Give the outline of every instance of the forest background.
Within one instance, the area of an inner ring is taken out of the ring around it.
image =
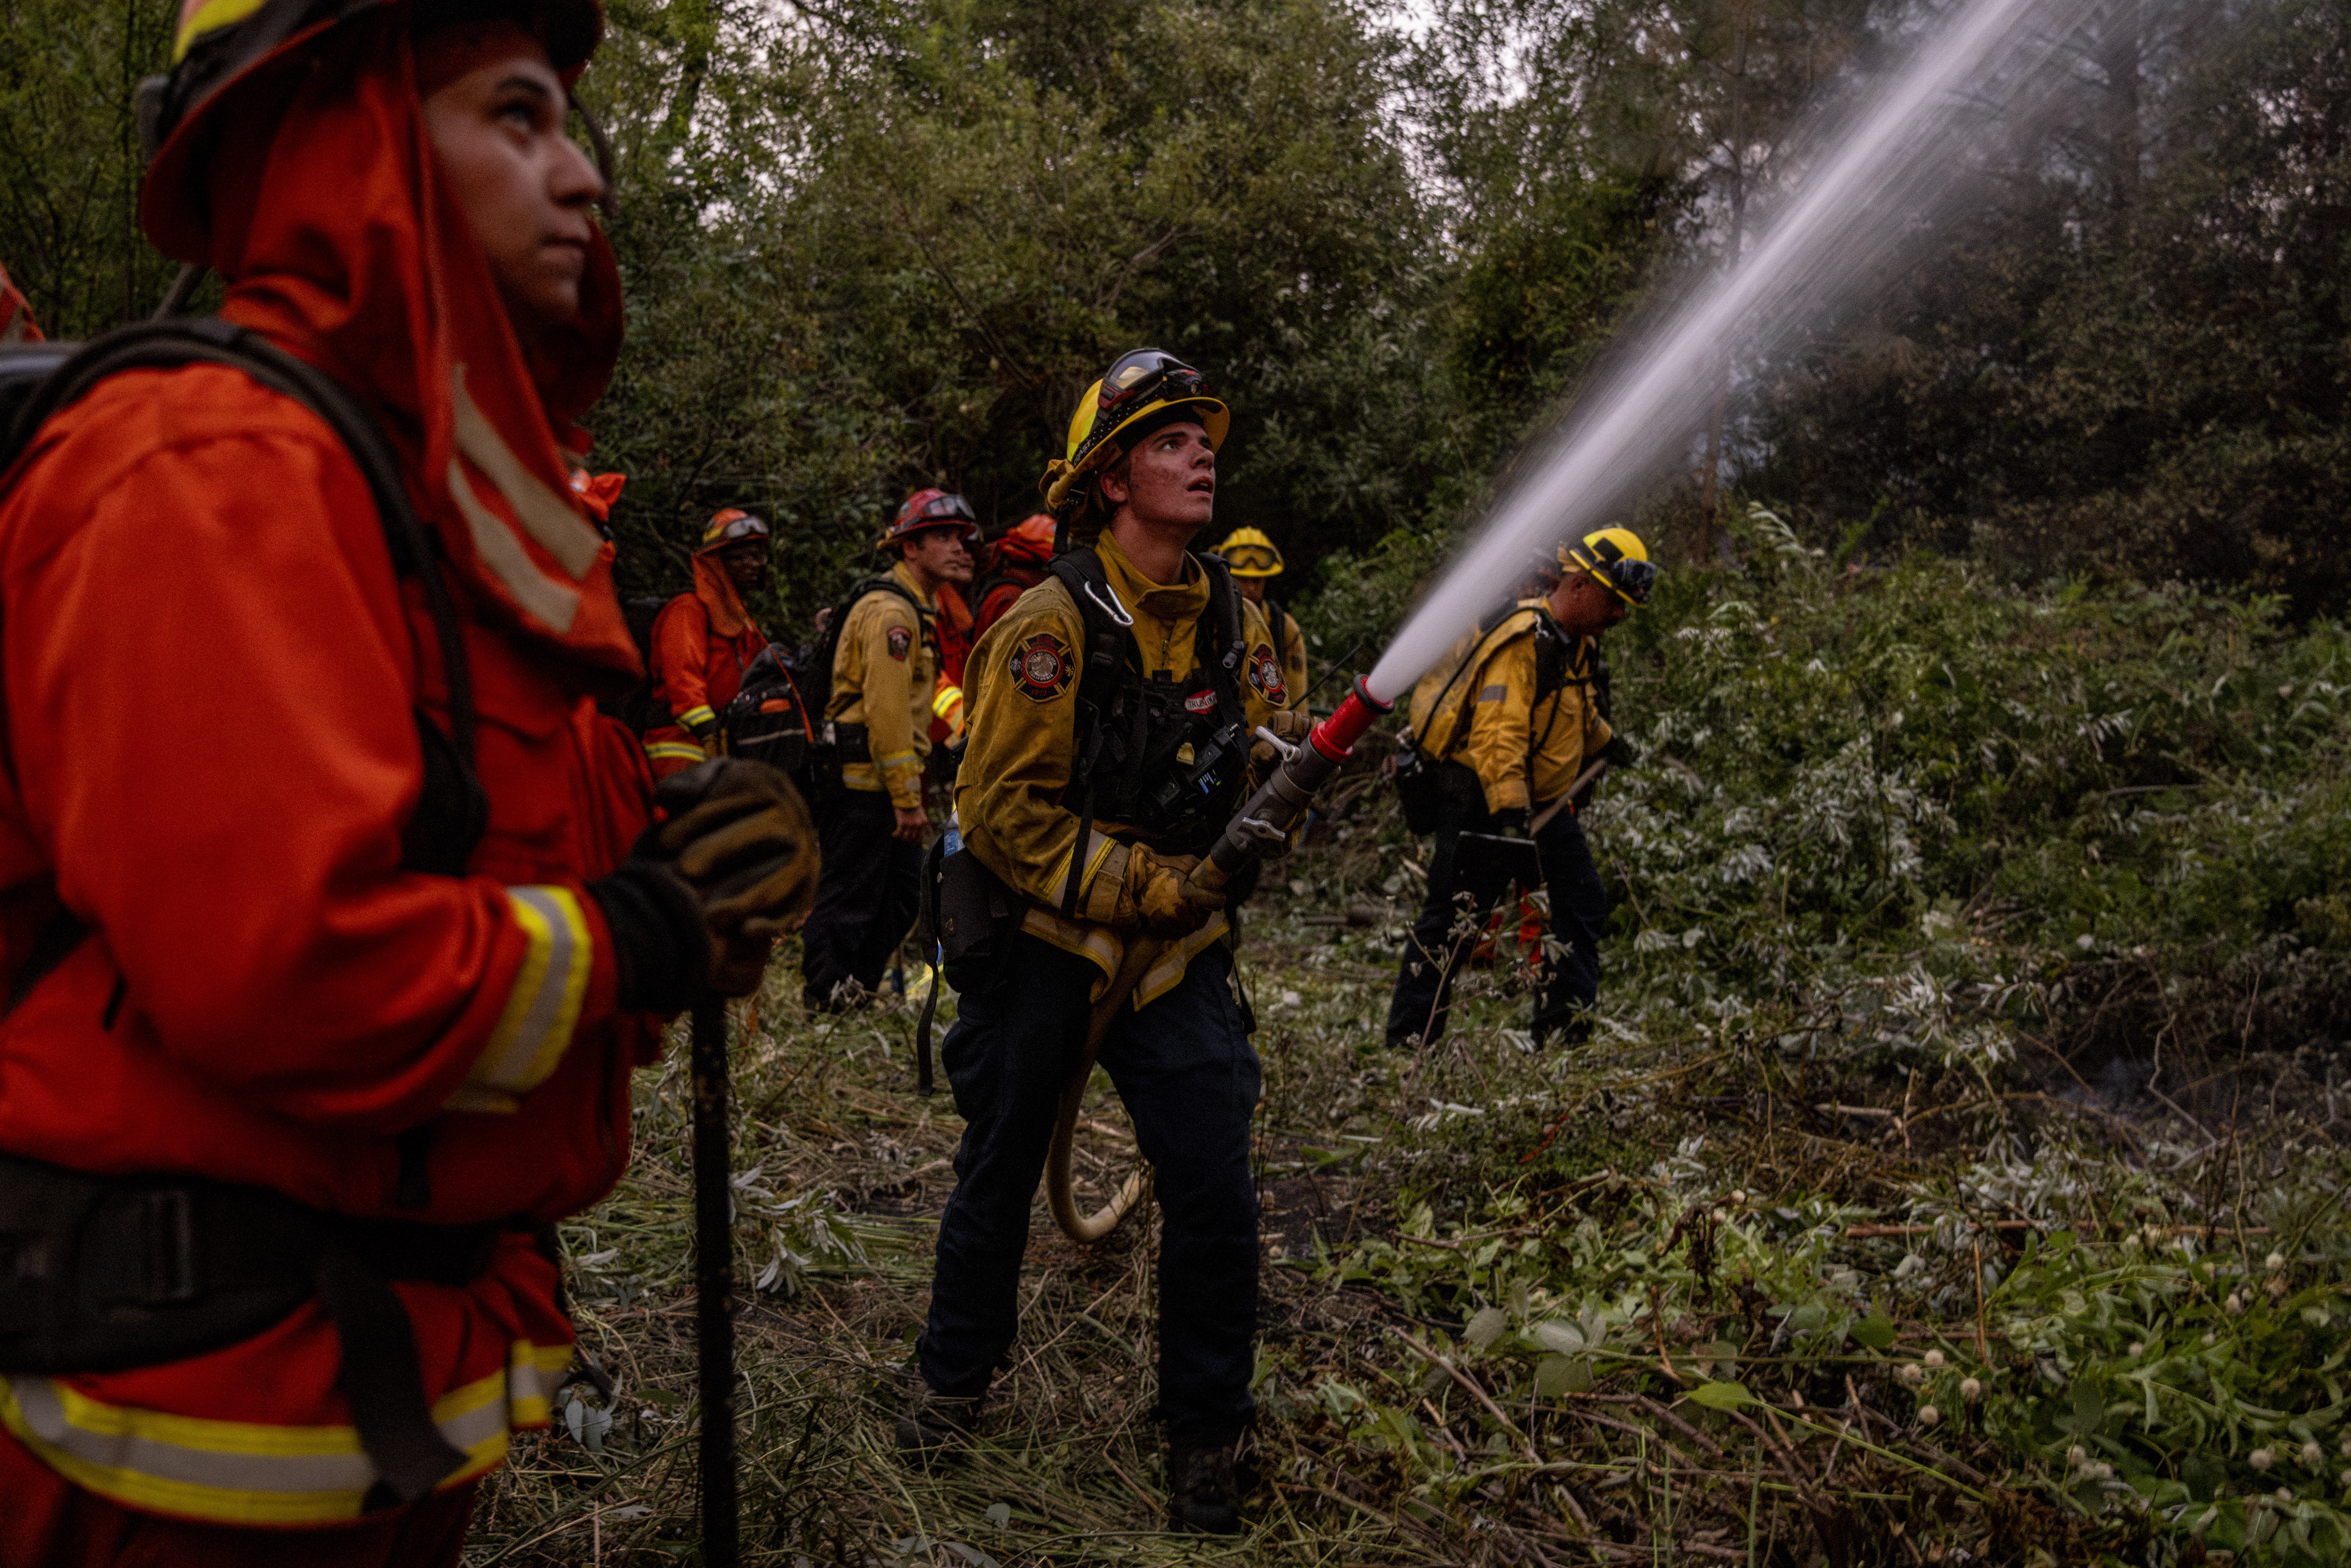
[[[1282,544],[1318,640],[1375,634],[1393,620],[1520,451],[1648,302],[1719,266],[1804,163],[1803,108],[1864,72],[1923,15],[1913,0],[1438,0],[1407,6],[1311,0],[925,0],[796,5],[780,0],[612,0],[608,42],[582,89],[615,142],[630,336],[616,383],[596,413],[594,466],[631,477],[615,518],[626,592],[674,591],[700,520],[723,505],[770,515],[790,549],[767,615],[789,638],[851,580],[896,499],[925,484],[962,491],[994,533],[1027,516],[1079,392],[1120,350],[1155,343],[1196,363],[1235,410],[1218,524],[1263,527]],[[1716,554],[1734,499],[1762,501],[1842,562],[1929,547],[2032,585],[2082,575],[2193,581],[2285,596],[2296,619],[2343,608],[2351,573],[2335,538],[2351,470],[2351,333],[2342,293],[2351,232],[2351,11],[2328,0],[2128,0],[2064,45],[2048,106],[1970,172],[1879,291],[1767,359],[1728,341],[1704,448],[1647,508],[1667,555]],[[136,235],[132,85],[167,56],[172,0],[0,0],[0,254],[53,335],[83,336],[152,310],[172,270]]]

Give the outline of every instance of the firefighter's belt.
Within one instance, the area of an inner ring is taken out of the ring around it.
[[[316,1297],[336,1323],[342,1345],[341,1384],[361,1446],[381,1476],[368,1508],[415,1500],[465,1461],[434,1427],[417,1361],[413,1333],[390,1281],[399,1279],[463,1286],[484,1271],[507,1225],[435,1226],[403,1220],[348,1218],[308,1207],[274,1191],[185,1176],[93,1175],[0,1154],[0,1374],[54,1375],[112,1371],[173,1362],[240,1342],[266,1330]]]
[[[1457,836],[1454,864],[1458,869],[1458,883],[1470,883],[1492,875],[1506,875],[1523,888],[1531,889],[1545,884],[1539,847],[1533,840],[1476,832],[1463,832]]]

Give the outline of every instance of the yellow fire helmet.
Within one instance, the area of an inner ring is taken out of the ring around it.
[[[1612,527],[1588,534],[1578,543],[1560,546],[1556,556],[1562,570],[1586,571],[1615,592],[1629,606],[1637,608],[1648,601],[1659,572],[1639,537],[1627,528]]]
[[[1124,447],[1116,438],[1128,429],[1173,409],[1189,410],[1203,426],[1212,451],[1221,446],[1230,424],[1227,405],[1203,392],[1203,379],[1196,370],[1162,350],[1145,348],[1124,354],[1081,396],[1068,430],[1066,456],[1052,460],[1040,486],[1048,509],[1059,512],[1070,501],[1082,476],[1115,461]]]
[[[1258,528],[1244,527],[1234,531],[1217,546],[1214,552],[1226,560],[1233,577],[1251,579],[1270,579],[1282,574],[1285,569],[1283,558],[1269,537]]]

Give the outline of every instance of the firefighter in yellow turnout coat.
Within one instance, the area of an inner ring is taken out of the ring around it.
[[[902,1450],[927,1460],[961,1439],[1016,1334],[1019,1263],[1060,1096],[1083,1046],[1089,1010],[1134,939],[1165,939],[1168,949],[1119,1013],[1099,1053],[1130,1113],[1161,1205],[1159,1401],[1168,1426],[1173,1520],[1181,1528],[1238,1530],[1232,1448],[1249,1417],[1258,1277],[1257,1207],[1248,1150],[1260,1074],[1232,992],[1221,895],[1196,895],[1186,882],[1195,858],[1211,846],[1273,749],[1250,738],[1259,725],[1286,738],[1302,735],[1266,623],[1220,565],[1186,549],[1209,517],[1226,413],[1181,361],[1147,350],[1123,358],[1081,401],[1066,458],[1049,476],[1048,504],[1072,500],[1100,536],[1071,550],[980,640],[966,669],[970,737],[956,795],[964,849],[946,859],[941,900],[950,979],[960,992],[959,1019],[945,1040],[944,1063],[967,1127],[955,1162],[959,1182],[940,1224],[932,1302],[918,1356],[921,1377],[897,1429]],[[978,952],[957,952],[955,910],[1005,910]],[[968,877],[992,887],[974,904],[956,891]]]
[[[921,865],[928,826],[924,783],[939,658],[934,613],[937,592],[959,556],[968,517],[935,517],[922,505],[925,490],[902,507],[881,544],[897,558],[886,575],[866,579],[853,591],[836,646],[827,715],[840,764],[840,789],[820,813],[826,870],[803,938],[803,998],[812,1009],[851,1007],[876,990],[890,959],[914,924],[921,894]]]
[[[1562,798],[1588,763],[1604,756],[1621,765],[1631,761],[1631,744],[1614,735],[1593,698],[1598,636],[1647,597],[1656,571],[1635,535],[1610,528],[1561,552],[1565,574],[1549,596],[1524,600],[1416,687],[1409,717],[1416,764],[1434,772],[1437,820],[1426,899],[1404,955],[1384,1034],[1390,1047],[1408,1050],[1443,1036],[1453,979],[1511,878],[1506,866],[1459,853],[1462,833],[1527,838],[1532,819]],[[1555,1034],[1583,1040],[1599,985],[1598,941],[1607,916],[1607,898],[1572,802],[1533,834],[1551,907],[1552,936],[1561,951],[1539,960],[1533,1032],[1539,1044]]]

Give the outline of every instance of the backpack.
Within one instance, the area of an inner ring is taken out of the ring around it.
[[[818,737],[820,716],[806,702],[799,671],[782,645],[771,643],[747,666],[738,692],[718,715],[726,754],[770,764],[789,775],[806,800],[813,803],[822,800],[819,750]]]
[[[847,596],[834,604],[820,638],[793,674],[799,691],[813,697],[812,722],[820,731],[826,726],[839,643],[852,609],[872,592],[887,591],[905,601],[914,610],[919,626],[932,619],[914,595],[893,577],[883,574],[866,578],[854,584]]]
[[[651,729],[672,722],[672,716],[655,699],[652,635],[654,622],[670,600],[659,597],[632,597],[621,601],[624,622],[645,674],[624,695],[599,700],[599,710],[626,726],[641,738]]]
[[[449,729],[445,732],[420,707],[413,711],[423,751],[423,784],[414,813],[402,831],[402,866],[436,874],[461,875],[487,827],[489,804],[475,769],[475,714],[470,664],[453,594],[434,562],[438,546],[412,507],[393,450],[370,411],[340,382],[233,323],[215,318],[176,318],[129,325],[81,345],[57,342],[0,345],[0,496],[42,424],[115,373],[134,369],[172,369],[198,362],[228,365],[316,413],[341,441],[370,487],[397,575],[418,580],[427,604],[448,685]],[[87,929],[62,905],[40,932],[5,1000],[11,1008],[70,953]]]

